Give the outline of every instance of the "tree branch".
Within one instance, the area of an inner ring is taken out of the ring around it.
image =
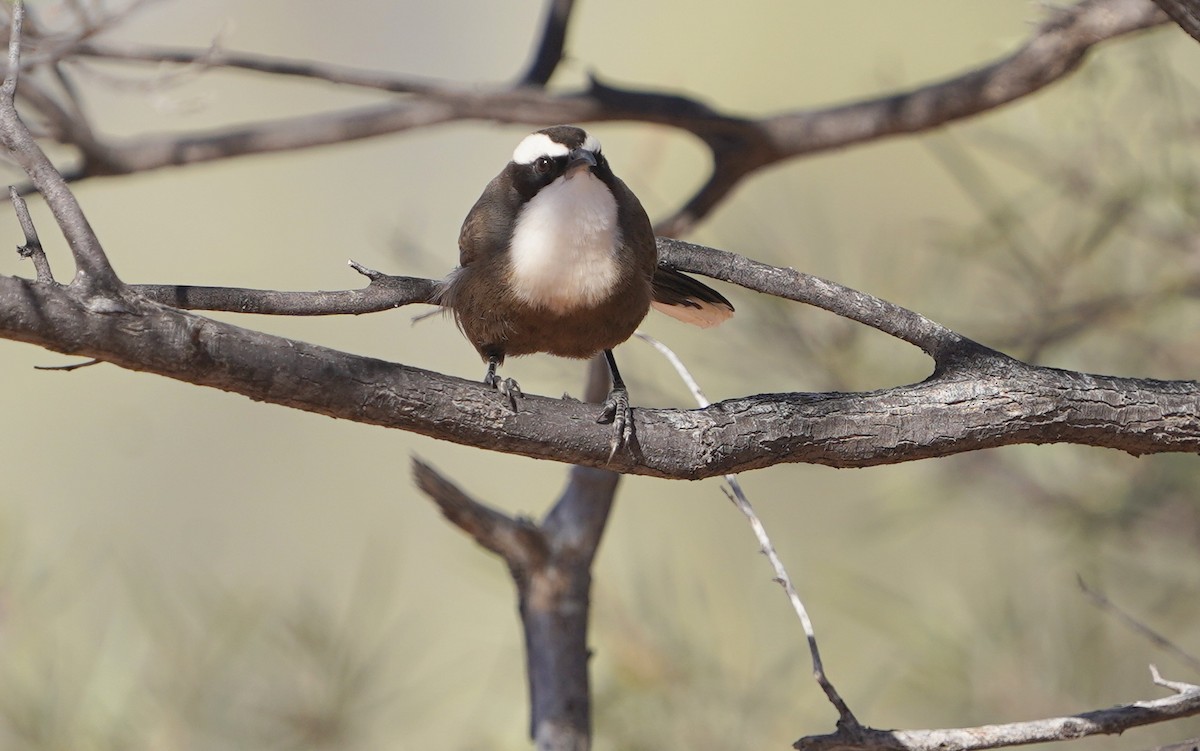
[[[857,732],[842,730],[828,735],[804,737],[795,743],[794,748],[804,751],[969,751],[1075,739],[1093,735],[1121,733],[1131,728],[1188,717],[1200,714],[1200,687],[1188,686],[1172,696],[1154,700],[1137,702],[1069,716],[969,728],[916,730],[880,730],[865,728]]]
[[[11,185],[9,190],[15,213],[22,228],[25,238],[24,244],[18,247],[18,254],[23,258],[29,258],[34,265],[37,281],[44,283],[55,283],[54,277],[30,214],[27,203]]]
[[[90,42],[57,53],[116,60],[188,63],[210,67],[234,67],[269,73],[302,76],[413,95],[405,102],[182,135],[143,135],[125,141],[79,144],[86,161],[72,178],[129,173],[230,157],[318,146],[467,119],[533,124],[622,120],[662,124],[692,133],[711,149],[714,170],[704,186],[658,226],[659,234],[680,235],[709,213],[742,179],[762,168],[793,158],[895,135],[918,132],[984,112],[1033,93],[1072,72],[1095,44],[1165,23],[1167,19],[1150,0],[1087,0],[1054,13],[1015,53],[982,68],[902,93],[827,108],[784,112],[754,120],[721,113],[692,98],[664,92],[622,89],[593,79],[589,89],[565,94],[526,87],[481,91],[341,67],[209,49],[185,50],[122,46]]]
[[[1132,454],[1200,450],[1200,384],[1098,376],[1026,365],[1008,358],[981,355],[963,360],[921,383],[863,393],[767,394],[728,400],[701,410],[635,409],[636,441],[608,464],[608,429],[594,423],[593,409],[581,403],[526,395],[515,414],[482,384],[244,329],[148,302],[129,303],[124,310],[97,314],[94,302],[71,289],[0,276],[0,337],[33,343],[63,353],[101,359],[117,365],[242,394],[250,398],[365,423],[402,429],[481,448],[650,476],[696,479],[797,461],[849,468],[888,464],[1019,443],[1067,442],[1120,449]]]
[[[17,113],[15,102],[20,66],[21,39],[24,4],[19,0],[13,4],[6,73],[0,89],[0,141],[31,179],[33,185],[44,198],[65,236],[75,260],[77,271],[73,284],[97,293],[114,293],[122,287],[83,211],[61,176],[42,150]]]
[[[350,266],[370,280],[367,287],[355,290],[304,292],[206,286],[148,284],[130,285],[131,290],[154,302],[181,309],[296,316],[353,315],[378,312],[414,303],[432,303],[438,286],[438,281],[422,278],[384,275],[351,261]]]
[[[587,639],[590,604],[591,568],[615,495],[620,476],[613,471],[572,466],[566,488],[539,526],[522,519],[513,519],[472,499],[426,464],[414,459],[414,475],[420,488],[435,501],[445,516],[506,562],[516,585],[525,640],[531,711],[530,734],[541,751],[574,751],[591,746],[591,706]],[[608,370],[600,358],[592,359],[585,396],[590,403],[602,402],[608,391]]]
[[[1200,0],[1154,0],[1157,5],[1177,24],[1186,32],[1196,40],[1200,42]]]
[[[550,0],[547,4],[547,14],[540,42],[529,67],[520,79],[520,85],[541,87],[548,83],[563,56],[567,30],[575,0]]]

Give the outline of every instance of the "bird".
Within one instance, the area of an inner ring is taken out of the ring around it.
[[[520,386],[510,378],[501,379],[496,373],[507,357],[541,353],[584,360],[603,352],[611,375],[611,389],[596,422],[613,424],[609,458],[630,438],[633,425],[627,390],[611,350],[631,337],[652,307],[701,328],[716,325],[733,315],[733,305],[716,290],[672,268],[659,265],[653,225],[636,195],[614,174],[597,138],[580,127],[557,124],[526,135],[517,145],[508,164],[488,184],[464,220],[459,237],[459,264],[440,284],[434,300],[453,313],[457,326],[487,364],[484,384],[501,392],[516,412]]]

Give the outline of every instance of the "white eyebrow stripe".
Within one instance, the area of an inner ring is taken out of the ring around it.
[[[599,140],[592,134],[588,133],[586,138],[582,146],[582,148],[595,154],[598,154],[601,150],[601,145]]]
[[[523,139],[517,146],[513,153],[512,161],[519,164],[531,164],[542,156],[555,157],[568,155],[570,150],[564,145],[554,141],[547,135],[542,133],[533,133]]]

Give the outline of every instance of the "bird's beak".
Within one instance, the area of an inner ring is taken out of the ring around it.
[[[590,151],[583,149],[577,149],[569,153],[569,159],[566,168],[565,175],[568,180],[576,174],[583,170],[589,170],[597,165],[595,155]]]

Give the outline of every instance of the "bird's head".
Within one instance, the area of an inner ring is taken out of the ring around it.
[[[518,145],[512,154],[512,167],[517,188],[527,195],[531,195],[557,180],[571,180],[582,174],[591,174],[598,177],[597,172],[609,170],[598,139],[583,129],[575,126],[559,125],[537,131],[525,137]]]

